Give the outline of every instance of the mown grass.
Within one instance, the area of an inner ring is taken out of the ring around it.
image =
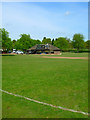
[[[62,52],[61,56],[66,57],[88,57],[88,54],[90,53],[76,53],[66,52]]]
[[[58,59],[42,58],[38,56],[34,55],[18,55],[14,56],[3,56],[3,61],[2,68],[3,74],[2,72],[3,79],[2,84],[3,82],[3,86],[2,88],[7,91],[17,94],[18,94],[31,98],[44,102],[59,106],[60,106],[77,110],[82,110],[80,111],[88,112],[88,61],[86,60],[78,60],[62,59]],[[54,118],[86,118],[87,116],[78,113],[74,113],[57,109],[47,106],[25,100],[24,99],[9,95],[3,93],[3,118]]]
[[[90,53],[78,53],[66,52],[61,52],[61,55],[49,55],[45,54],[45,56],[57,56],[60,57],[58,56],[63,57],[88,57],[88,54]]]

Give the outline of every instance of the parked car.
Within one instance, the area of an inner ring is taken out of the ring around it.
[[[11,53],[11,51],[8,51],[8,53]]]
[[[11,52],[14,53],[16,53],[16,51]]]
[[[20,50],[16,51],[16,54],[24,54],[23,51],[18,51]]]

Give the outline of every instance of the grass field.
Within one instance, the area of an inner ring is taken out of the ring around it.
[[[16,55],[14,56],[2,56],[2,69],[3,73],[2,74],[2,89],[10,92],[31,98],[36,100],[55,105],[76,110],[85,111],[83,112],[88,112],[88,60],[83,60],[59,59],[43,58],[39,55]],[[87,118],[88,116],[79,113],[75,113],[58,109],[59,108],[54,108],[36,103],[17,97],[3,93],[3,104],[2,102],[3,108],[3,118]],[[77,54],[71,53],[72,54],[66,53],[65,53],[61,55],[69,57],[72,56],[86,57],[89,55],[86,53],[81,53]]]
[[[60,57],[58,56],[63,57],[88,57],[88,53],[78,53],[66,52],[61,52],[61,55],[47,55],[47,54],[44,56],[57,56]]]

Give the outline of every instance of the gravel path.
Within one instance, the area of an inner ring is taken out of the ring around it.
[[[88,59],[88,57],[55,57],[43,56],[43,58],[56,58],[63,59],[61,58],[68,59]],[[89,57],[89,59],[90,59],[90,58]]]

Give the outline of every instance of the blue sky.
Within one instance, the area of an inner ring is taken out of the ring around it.
[[[56,38],[63,36],[64,37],[72,38],[75,33],[80,33],[84,35],[86,41],[88,38],[88,2],[3,2],[2,5],[2,27],[4,27],[9,33],[9,35],[13,41],[13,39],[17,39],[16,40],[20,38],[20,34],[26,33],[24,34],[30,34],[31,38],[35,39],[39,39],[42,40],[44,36],[45,37]]]

